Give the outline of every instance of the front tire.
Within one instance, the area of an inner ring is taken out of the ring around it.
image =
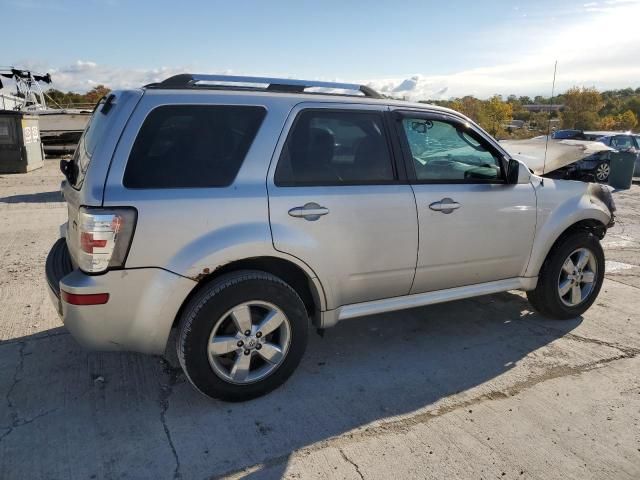
[[[527,292],[528,299],[535,310],[545,317],[558,320],[574,318],[583,314],[595,301],[601,288],[604,278],[605,264],[604,253],[597,237],[592,233],[585,231],[581,231],[569,235],[559,241],[550,252],[541,269],[535,290]]]
[[[222,276],[206,286],[192,298],[186,306],[181,317],[177,347],[178,358],[187,377],[197,390],[210,397],[228,401],[244,401],[266,394],[284,383],[297,367],[305,351],[308,339],[309,321],[305,306],[296,291],[276,276],[260,271],[241,271]]]

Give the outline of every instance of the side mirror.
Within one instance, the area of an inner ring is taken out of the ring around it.
[[[519,177],[519,173],[520,163],[516,160],[510,159],[507,166],[507,174],[506,183],[512,185],[518,183]]]

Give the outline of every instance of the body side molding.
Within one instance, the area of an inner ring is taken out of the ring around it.
[[[334,325],[340,321],[370,315],[400,310],[467,298],[513,290],[533,290],[537,283],[537,277],[517,277],[508,279],[452,288],[436,291],[409,295],[342,306],[336,309],[322,312],[322,327],[326,328]]]

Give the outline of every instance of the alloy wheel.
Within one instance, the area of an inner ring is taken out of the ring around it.
[[[597,166],[596,171],[596,176],[597,180],[602,181],[606,181],[608,178],[610,174],[610,165],[606,163],[602,163]]]
[[[270,303],[256,300],[242,303],[232,308],[216,321],[209,338],[207,349],[209,362],[214,372],[223,379],[233,384],[248,384],[264,379],[275,371],[282,363],[289,349],[291,338],[291,327],[288,319],[281,309]]]
[[[596,257],[591,251],[586,248],[579,248],[569,255],[563,264],[560,273],[558,281],[558,293],[562,302],[567,306],[574,307],[582,303],[587,299],[594,289],[596,279],[597,267]]]

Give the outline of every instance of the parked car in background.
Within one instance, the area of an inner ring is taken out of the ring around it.
[[[45,269],[54,304],[70,332],[81,344],[93,349],[165,353],[172,327],[178,329],[176,353],[188,380],[203,394],[233,402],[258,397],[279,386],[291,375],[303,356],[311,327],[323,329],[352,318],[516,289],[526,291],[532,306],[544,316],[558,320],[576,318],[595,302],[604,278],[604,252],[599,242],[613,223],[615,207],[609,190],[601,185],[540,179],[470,119],[450,109],[383,98],[365,86],[294,80],[184,74],[139,89],[111,92],[96,108],[72,160],[60,165],[66,177],[62,190],[68,206],[68,220],[48,256]],[[403,328],[395,318],[393,328]]]
[[[582,139],[566,138],[548,138],[545,134],[530,139],[518,140],[504,140],[500,142],[508,152],[527,165],[535,174],[551,178],[596,181],[594,174],[598,166],[602,170],[600,182],[607,181],[609,172],[609,162],[607,154],[612,151],[611,147],[599,142]],[[561,137],[576,136],[575,132],[559,134]],[[581,162],[588,159],[586,163]]]
[[[624,135],[629,134],[629,132],[621,131],[584,131],[583,133],[586,140],[594,141],[598,141],[602,138],[617,135]]]
[[[600,151],[592,154],[584,158],[544,175],[551,178],[587,181],[596,181],[600,183],[607,183],[610,175],[610,161],[611,155],[615,153],[610,151]]]
[[[586,138],[582,130],[566,129],[561,130],[557,130],[552,133],[551,138],[556,140],[567,139],[572,139],[585,140]]]
[[[594,132],[584,132],[585,137],[594,138],[599,142],[611,148],[614,151],[605,151],[597,152],[585,158],[552,173],[555,178],[562,178],[592,181],[594,180],[604,184],[608,181],[611,170],[610,162],[612,158],[620,152],[627,152],[635,155],[635,167],[634,176],[640,176],[640,135],[628,133]],[[604,136],[597,136],[601,133],[608,133]]]

